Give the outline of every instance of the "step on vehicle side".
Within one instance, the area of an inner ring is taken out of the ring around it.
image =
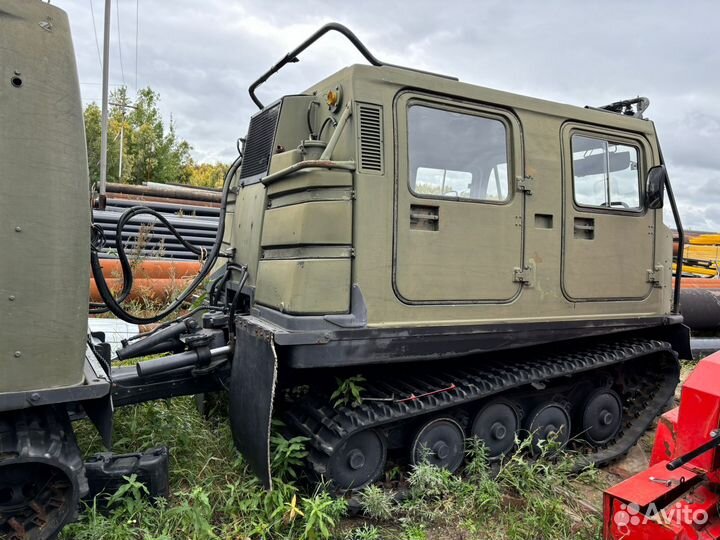
[[[679,286],[671,287],[672,238],[661,217],[666,192],[682,240],[682,229],[654,127],[643,115],[648,103],[643,97],[598,108],[578,108],[465,84],[454,78],[381,63],[346,27],[328,23],[259,78],[249,90],[260,110],[251,119],[241,152],[225,177],[217,239],[208,252],[183,244],[205,258],[200,273],[174,303],[152,318],[129,314],[123,303],[134,282],[123,244],[117,247],[123,270],[123,291],[115,298],[102,275],[102,234],[91,225],[81,104],[67,20],[61,11],[40,1],[0,2],[0,121],[15,128],[0,135],[0,160],[7,171],[0,181],[0,287],[5,305],[0,326],[0,533],[9,538],[52,538],[73,515],[87,488],[87,477],[69,419],[88,415],[109,447],[113,407],[161,398],[229,389],[231,422],[236,446],[267,488],[272,484],[269,442],[272,417],[282,417],[289,433],[309,437],[309,469],[342,490],[359,488],[381,478],[388,456],[414,464],[422,459],[454,471],[461,466],[466,437],[482,438],[491,459],[499,459],[513,448],[516,434],[534,436],[534,451],[549,437],[580,451],[579,465],[606,462],[629,450],[672,395],[678,378],[678,356],[690,358],[688,334],[677,311]],[[307,89],[264,106],[256,95],[260,85],[329,31],[341,32],[371,64],[348,67]],[[166,319],[202,282],[209,280],[205,304],[147,334],[132,337],[116,358],[126,361],[164,352],[168,355],[112,369],[96,336],[86,336],[87,260],[105,304],[91,307],[139,324]],[[363,376],[362,403],[339,406],[331,397],[341,379]],[[179,238],[179,232],[146,207],[124,211],[117,224],[117,238],[130,220],[158,220]]]

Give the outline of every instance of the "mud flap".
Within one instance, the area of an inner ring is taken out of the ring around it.
[[[273,403],[277,374],[277,357],[271,333],[255,327],[242,327],[238,325],[236,329],[236,342],[230,382],[230,420],[235,446],[240,451],[252,471],[260,480],[266,489],[272,489],[272,480],[270,459],[270,438]]]

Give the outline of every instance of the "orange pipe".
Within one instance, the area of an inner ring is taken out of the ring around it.
[[[720,290],[720,279],[710,278],[693,278],[683,277],[681,281],[681,289],[716,289]],[[674,278],[673,280],[673,287],[674,285]]]
[[[178,199],[167,197],[146,196],[140,195],[132,195],[114,192],[107,198],[116,199],[120,199],[138,201],[138,205],[142,204],[142,202],[156,202],[185,205],[200,206],[211,208],[220,208],[220,202],[211,202],[198,200]]]
[[[154,260],[143,260],[136,264],[133,264],[133,276],[141,279],[162,278],[160,279],[193,277],[198,274],[201,268],[201,263],[196,261]],[[104,276],[109,279],[115,278],[122,279],[122,272],[120,261],[116,259],[101,259],[101,265]]]
[[[201,263],[196,261],[154,260],[143,260],[133,265],[133,288],[129,297],[129,301],[149,299],[155,301],[165,301],[184,289],[199,272],[201,268]],[[103,274],[111,291],[117,295],[122,288],[122,270],[119,260],[113,259],[103,259],[101,263]],[[92,302],[102,302],[102,301],[93,277],[90,281],[90,297]]]
[[[142,300],[165,301],[181,292],[191,282],[191,277],[175,279],[168,278],[138,279],[133,279],[133,288],[128,299],[129,301],[138,300]],[[111,291],[117,296],[121,290],[123,283],[121,278],[107,278],[106,280]],[[101,298],[94,279],[90,280],[90,297],[92,302],[102,302]]]

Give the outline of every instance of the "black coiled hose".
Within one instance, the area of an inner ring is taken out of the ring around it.
[[[133,207],[124,212],[117,224],[116,234],[118,255],[123,272],[123,288],[120,296],[116,299],[110,290],[103,274],[97,248],[92,248],[91,253],[91,269],[97,287],[104,304],[104,308],[93,304],[92,309],[109,311],[122,320],[134,324],[147,324],[156,322],[166,317],[178,308],[202,282],[208,275],[218,258],[222,244],[224,233],[227,200],[232,180],[242,161],[242,156],[239,156],[229,168],[225,176],[222,194],[219,221],[215,240],[199,273],[185,290],[167,307],[160,312],[150,317],[139,317],[128,312],[121,305],[131,291],[133,282],[132,270],[122,242],[122,236],[123,228],[131,218],[141,214],[149,214],[154,216],[163,223],[173,235],[177,237],[184,246],[192,252],[198,255],[202,255],[202,250],[188,243],[169,222],[166,218],[156,211],[146,207]]]

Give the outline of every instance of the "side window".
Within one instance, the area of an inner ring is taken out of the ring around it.
[[[509,195],[507,135],[505,124],[499,120],[456,111],[439,109],[423,105],[411,104],[408,110],[408,126],[409,184],[412,191],[417,194],[441,198],[489,201],[506,201]]]
[[[573,162],[574,195],[576,203],[583,206],[637,210],[641,208],[639,152],[636,147],[604,139],[574,134],[571,139]]]

